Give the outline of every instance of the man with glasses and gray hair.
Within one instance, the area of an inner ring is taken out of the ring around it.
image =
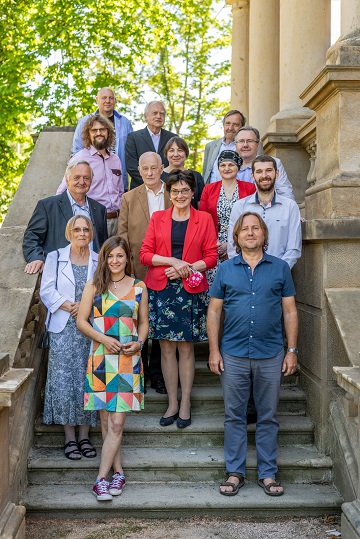
[[[114,142],[114,129],[112,123],[106,118],[100,115],[89,116],[89,119],[85,122],[82,134],[84,149],[78,152],[71,158],[70,163],[80,160],[84,160],[89,163],[93,171],[93,179],[89,190],[89,194],[92,198],[105,206],[107,210],[107,220],[108,236],[116,236],[121,199],[124,189],[122,178],[122,169],[119,157],[111,152],[111,148]],[[66,188],[66,181],[65,176],[58,189],[56,194],[62,193]]]
[[[261,141],[259,130],[249,125],[240,128],[235,136],[235,150],[241,157],[243,161],[240,169],[237,175],[238,180],[255,183],[252,177],[252,171],[251,167],[253,161],[258,154]],[[295,200],[292,185],[288,178],[285,170],[280,159],[274,157],[277,166],[278,174],[275,185],[275,189],[277,193],[290,199]]]
[[[177,135],[164,129],[163,126],[165,122],[166,113],[165,104],[161,101],[151,101],[145,107],[144,118],[147,124],[145,128],[129,133],[126,143],[125,151],[126,159],[126,166],[128,173],[131,177],[130,189],[140,186],[143,181],[138,169],[140,156],[146,152],[155,152],[160,155],[163,164],[166,167],[170,164],[164,155],[164,149],[168,140]]]
[[[83,215],[90,218],[94,226],[93,250],[98,253],[101,246],[107,238],[106,209],[103,205],[87,196],[92,182],[93,172],[88,162],[81,160],[68,164],[65,174],[66,189],[63,193],[40,200],[38,202],[24,234],[23,245],[23,254],[27,263],[24,272],[30,274],[41,273],[48,253],[57,249],[65,247],[69,243],[65,236],[65,230],[69,219],[75,215]]]
[[[213,183],[221,179],[218,168],[218,158],[223,150],[231,150],[236,151],[234,139],[236,134],[240,127],[245,125],[246,119],[244,115],[238,110],[230,110],[225,115],[223,119],[224,136],[222,138],[209,142],[205,147],[203,170],[203,176],[205,184],[209,183]]]

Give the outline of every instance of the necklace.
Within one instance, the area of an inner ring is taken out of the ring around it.
[[[126,274],[124,274],[124,276],[118,280],[114,281],[116,280],[112,280],[114,288],[114,289],[118,288],[116,287],[116,283],[117,283],[123,280],[126,276]]]

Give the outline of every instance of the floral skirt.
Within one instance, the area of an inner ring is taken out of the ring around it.
[[[194,294],[188,293],[184,288],[181,280],[177,279],[172,281],[169,280],[165,289],[160,291],[155,291],[148,288],[149,298],[149,338],[161,340],[195,342],[203,341],[207,340],[206,327],[206,296],[205,292]]]

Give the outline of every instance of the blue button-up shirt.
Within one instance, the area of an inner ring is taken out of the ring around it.
[[[282,298],[295,296],[295,289],[288,264],[280,259],[264,253],[263,257],[252,272],[251,268],[244,260],[241,254],[219,265],[214,281],[210,289],[210,296],[223,300],[223,307],[225,314],[223,333],[221,341],[221,351],[236,357],[243,357],[253,359],[269,359],[275,357],[284,347],[282,325]]]
[[[276,194],[272,202],[265,207],[260,204],[257,193],[254,194],[235,202],[230,216],[228,232],[228,257],[231,258],[237,255],[233,242],[233,232],[234,226],[241,214],[249,211],[259,214],[263,219],[268,227],[269,235],[269,244],[267,253],[285,260],[289,265],[291,269],[301,255],[302,245],[301,220],[298,204],[289,198]]]

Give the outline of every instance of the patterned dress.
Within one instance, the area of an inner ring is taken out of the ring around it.
[[[230,201],[226,197],[225,191],[223,186],[221,186],[219,197],[217,205],[218,223],[219,230],[218,235],[218,240],[220,244],[227,242],[228,232],[228,227],[230,219],[231,212],[234,205],[239,199],[239,191],[236,187]],[[216,267],[207,271],[206,276],[210,287],[214,280],[216,274],[217,268],[221,261],[219,258],[218,262]]]
[[[109,353],[103,344],[93,340],[91,346],[86,375],[84,401],[85,410],[99,410],[104,409],[110,412],[117,412],[138,411],[144,408],[144,382],[143,367],[140,355],[127,356],[121,353],[117,354]],[[93,328],[100,332],[117,339],[123,344],[138,340],[138,310],[144,286],[143,282],[135,279],[133,285],[128,293],[119,299],[110,291],[98,296],[95,291],[93,307]]]
[[[84,411],[84,395],[83,390],[87,363],[90,347],[90,340],[79,331],[76,326],[76,320],[70,315],[66,325],[62,332],[56,333],[50,332],[50,345],[47,380],[46,384],[43,423],[48,424],[75,425],[96,425],[97,412]],[[79,266],[72,264],[75,281],[75,301],[80,301],[87,278],[88,266]]]

